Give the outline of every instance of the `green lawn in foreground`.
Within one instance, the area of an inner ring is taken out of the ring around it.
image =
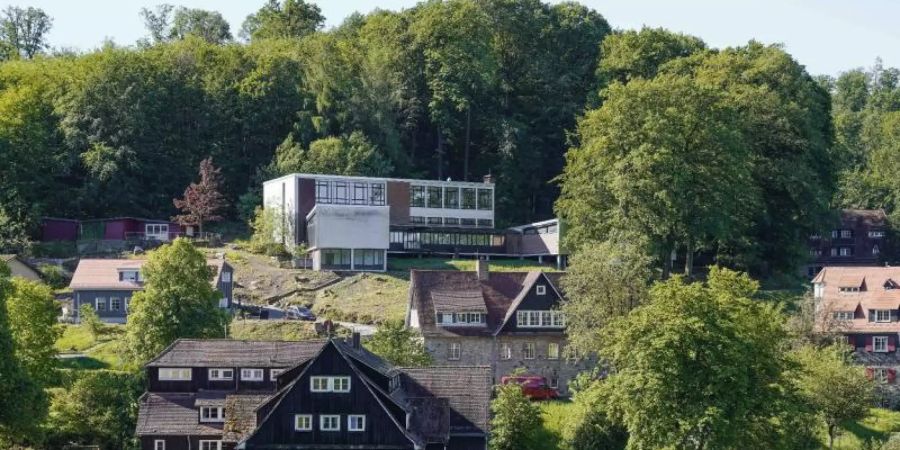
[[[835,450],[855,450],[867,448],[865,444],[869,440],[880,441],[887,440],[891,434],[900,432],[900,412],[877,408],[873,408],[870,412],[870,416],[860,422],[853,422],[843,425],[841,432],[835,442]],[[827,444],[827,436],[823,436],[823,444]]]

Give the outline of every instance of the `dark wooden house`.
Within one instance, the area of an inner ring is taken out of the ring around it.
[[[815,234],[809,237],[808,241],[809,255],[809,262],[806,267],[806,275],[813,279],[825,266],[865,266],[878,265],[883,258],[886,247],[887,220],[884,210],[842,209],[840,213],[840,219],[832,228],[823,233]]]
[[[409,369],[392,367],[360,346],[358,334],[351,340],[336,339],[292,342],[264,342],[221,340],[179,340],[146,366],[149,388],[140,401],[137,432],[144,450],[316,449],[481,450],[486,448],[491,387],[490,370],[486,367],[436,367]]]

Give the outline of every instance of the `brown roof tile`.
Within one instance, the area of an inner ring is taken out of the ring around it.
[[[81,259],[73,275],[69,288],[83,290],[90,289],[135,290],[142,288],[142,283],[119,281],[119,269],[140,269],[146,263],[146,259]],[[220,276],[225,263],[225,259],[208,259],[207,264],[216,268],[213,284],[215,286]]]
[[[155,359],[148,363],[147,367],[247,367],[280,368],[291,367],[316,355],[324,344],[325,340],[289,341],[249,341],[222,339],[201,340],[197,339],[179,339]]]
[[[487,431],[489,424],[489,407],[492,389],[492,377],[490,368],[486,366],[475,366],[473,367],[449,367],[403,368],[404,375],[402,382],[407,399],[426,397],[433,397],[446,399],[449,406],[449,431],[454,432]]]
[[[813,281],[814,284],[822,284],[821,299],[817,299],[819,315],[816,325],[821,329],[831,329],[838,328],[845,332],[880,332],[887,331],[900,332],[900,322],[879,323],[871,322],[868,317],[870,309],[900,309],[900,289],[896,288],[886,289],[885,286],[895,286],[900,277],[900,267],[883,267],[877,266],[857,267],[844,267],[830,266],[822,269]],[[854,319],[841,321],[839,325],[832,322],[831,313],[842,311],[858,311]],[[858,292],[842,292],[840,288],[861,288]]]
[[[222,424],[204,423],[199,423],[199,410],[195,407],[196,393],[148,393],[141,397],[136,431],[137,435],[180,435],[217,436],[222,434]]]

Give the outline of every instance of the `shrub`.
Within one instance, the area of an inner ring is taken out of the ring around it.
[[[81,326],[85,327],[95,341],[103,330],[103,324],[99,317],[94,310],[89,304],[82,304],[79,309],[79,314]]]
[[[69,280],[62,268],[59,266],[51,264],[40,264],[38,268],[42,275],[43,280],[54,289],[61,289],[67,286]]]

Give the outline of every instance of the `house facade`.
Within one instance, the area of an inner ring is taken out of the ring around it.
[[[76,318],[80,307],[84,304],[90,305],[103,321],[113,323],[124,323],[127,317],[130,300],[134,293],[143,289],[143,276],[140,270],[147,261],[140,259],[80,259],[69,286],[73,293],[73,305]],[[233,268],[223,259],[210,259],[206,262],[213,270],[214,275],[211,282],[222,296],[218,305],[222,308],[231,308],[233,301]]]
[[[491,387],[488,367],[474,367],[462,372],[454,367],[433,367],[417,369],[394,368],[361,347],[357,334],[350,340],[337,339],[281,342],[218,340],[179,340],[145,366],[149,389],[141,398],[136,432],[143,450],[334,449],[485,450]]]
[[[442,364],[465,366],[476,365],[490,365],[495,383],[518,369],[524,369],[526,374],[542,376],[563,395],[569,395],[569,383],[580,373],[596,366],[596,356],[580,353],[568,344],[565,333],[565,316],[559,309],[563,298],[559,283],[562,273],[528,272],[490,272],[487,261],[478,260],[476,272],[452,271],[411,271],[410,292],[406,322],[409,327],[419,330],[423,336],[426,348],[436,361]]]
[[[865,366],[867,376],[878,383],[881,405],[897,409],[900,404],[900,387],[895,379],[900,368],[900,355],[897,350],[900,337],[900,267],[851,267],[829,266],[821,270],[813,281],[817,331],[825,333],[835,333],[844,336],[848,344],[852,346],[854,359],[859,364]]]
[[[561,266],[564,252],[559,246],[561,229],[558,219],[504,230],[495,228],[495,188],[492,177],[486,176],[482,182],[469,182],[297,174],[291,174],[265,182],[263,186],[264,207],[273,212],[276,237],[289,246],[305,242],[315,270],[386,270],[388,254],[437,255],[449,256],[556,257]]]
[[[178,224],[172,221],[130,217],[119,217],[81,220],[47,217],[43,217],[42,222],[42,241],[150,241],[167,242],[182,234],[186,231]]]
[[[816,276],[822,268],[829,266],[867,266],[878,265],[886,248],[887,219],[884,210],[842,209],[840,213],[840,217],[838,223],[824,234],[815,234],[809,237],[808,244],[810,261],[806,266],[806,275],[812,278]]]

